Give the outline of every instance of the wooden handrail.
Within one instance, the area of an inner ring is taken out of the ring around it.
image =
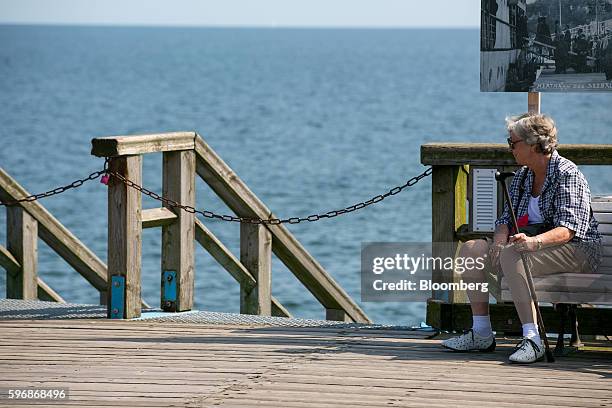
[[[204,141],[196,132],[177,132],[162,134],[98,138],[92,140],[92,154],[101,157],[113,157],[135,155],[153,152],[167,152],[181,150],[195,150],[196,158],[196,172],[228,206],[235,213],[240,216],[266,218],[273,217],[272,213],[238,177],[233,171]],[[363,311],[283,225],[266,225],[265,229],[271,234],[273,252],[326,309],[326,318],[359,322],[371,322]],[[212,234],[207,234],[201,223],[196,220],[196,238],[230,273],[239,282],[246,281],[257,284],[257,278],[238,260],[229,254],[220,242],[212,240]],[[170,225],[175,222],[174,218],[168,211],[156,209],[142,211],[142,228],[164,225]],[[289,315],[285,308],[272,297],[272,314]],[[261,296],[270,296],[264,291]]]
[[[490,143],[441,143],[429,143],[421,145],[421,163],[425,165],[458,165],[507,166],[516,165],[516,161],[508,148],[508,144]],[[559,153],[579,165],[601,165],[612,164],[612,145],[606,144],[563,144],[558,147]]]
[[[167,208],[161,207],[163,208],[158,208],[142,210],[142,228],[149,228],[158,227],[171,224],[173,222],[179,217]]]
[[[10,252],[4,246],[0,245],[0,265],[6,269],[10,273],[18,273],[21,268],[21,265]]]
[[[56,292],[39,277],[37,279],[38,289],[37,294],[39,300],[46,301],[52,301],[60,303],[66,303],[66,301]]]
[[[194,149],[195,132],[174,132],[170,133],[154,134],[128,136],[113,136],[93,139],[91,154],[98,157],[111,157],[159,152],[190,150]]]

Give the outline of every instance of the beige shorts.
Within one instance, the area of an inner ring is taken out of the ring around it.
[[[573,243],[566,243],[566,244],[549,247],[533,252],[524,252],[524,258],[533,278],[554,274],[570,272],[577,273],[592,273],[588,259],[583,250]],[[499,262],[494,266],[491,265],[490,258],[486,261],[487,279],[490,294],[498,301],[501,299],[501,281],[503,276],[503,272]],[[486,239],[489,249],[493,243],[493,240],[487,237]]]

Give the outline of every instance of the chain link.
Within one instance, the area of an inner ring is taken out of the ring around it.
[[[63,186],[41,193],[35,194],[16,200],[4,201],[0,199],[0,206],[12,206],[24,202],[30,202],[60,194],[66,191],[77,188],[83,185],[85,182],[97,179],[102,176],[108,173],[108,163],[109,159],[106,159],[103,170],[93,172],[86,177],[81,179],[78,179],[67,185]]]
[[[250,217],[242,217],[223,214],[219,214],[209,211],[202,211],[190,206],[181,204],[173,200],[162,197],[158,194],[141,186],[126,178],[122,175],[116,172],[108,171],[109,175],[116,178],[128,186],[137,190],[143,194],[163,203],[172,208],[178,208],[191,213],[196,213],[201,215],[206,218],[217,219],[222,221],[246,223],[253,224],[276,225],[284,223],[293,224],[297,224],[305,221],[312,222],[327,218],[332,218],[358,210],[379,202],[390,196],[396,195],[406,188],[414,185],[427,176],[431,175],[434,168],[430,167],[422,173],[408,180],[405,184],[393,188],[383,194],[375,196],[369,200],[352,205],[343,209],[335,210],[322,214],[313,214],[306,217],[294,217],[282,219],[276,218],[271,218],[265,219]]]
[[[126,185],[139,191],[143,194],[163,203],[168,207],[181,209],[189,213],[199,214],[206,218],[224,221],[254,224],[277,225],[284,223],[293,224],[297,224],[305,221],[314,222],[324,219],[332,218],[359,210],[371,205],[379,202],[390,196],[396,195],[406,188],[414,185],[427,176],[431,175],[433,169],[430,167],[420,174],[410,179],[404,184],[393,188],[383,194],[377,195],[366,201],[358,203],[342,209],[329,211],[323,214],[314,214],[304,217],[293,217],[284,219],[274,218],[265,219],[250,217],[241,217],[224,214],[217,214],[213,212],[204,210],[199,210],[191,206],[185,205],[164,197],[142,186],[137,184],[118,173],[108,169],[110,159],[106,158],[104,165],[104,169],[99,171],[94,172],[82,179],[78,179],[67,185],[50,190],[46,192],[32,195],[21,199],[9,201],[4,201],[0,200],[0,206],[9,206],[25,202],[30,202],[60,194],[66,191],[80,187],[87,181],[94,180],[102,176],[110,176],[115,177]]]

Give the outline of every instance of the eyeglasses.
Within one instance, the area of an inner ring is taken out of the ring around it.
[[[507,139],[507,142],[511,150],[513,150],[515,145],[518,143],[523,142],[523,140],[512,140],[511,136],[510,138],[509,136]]]

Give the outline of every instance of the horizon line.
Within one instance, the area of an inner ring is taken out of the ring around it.
[[[276,25],[262,25],[255,24],[251,25],[233,24],[201,24],[203,25],[189,24],[143,23],[112,23],[98,22],[94,23],[74,22],[30,22],[0,21],[0,26],[37,26],[60,27],[90,27],[109,28],[113,27],[122,28],[199,28],[226,29],[228,28],[237,29],[329,29],[343,30],[344,29],[382,30],[439,29],[479,29],[479,26],[458,25],[438,26],[377,26],[355,25],[284,25],[280,24]]]

